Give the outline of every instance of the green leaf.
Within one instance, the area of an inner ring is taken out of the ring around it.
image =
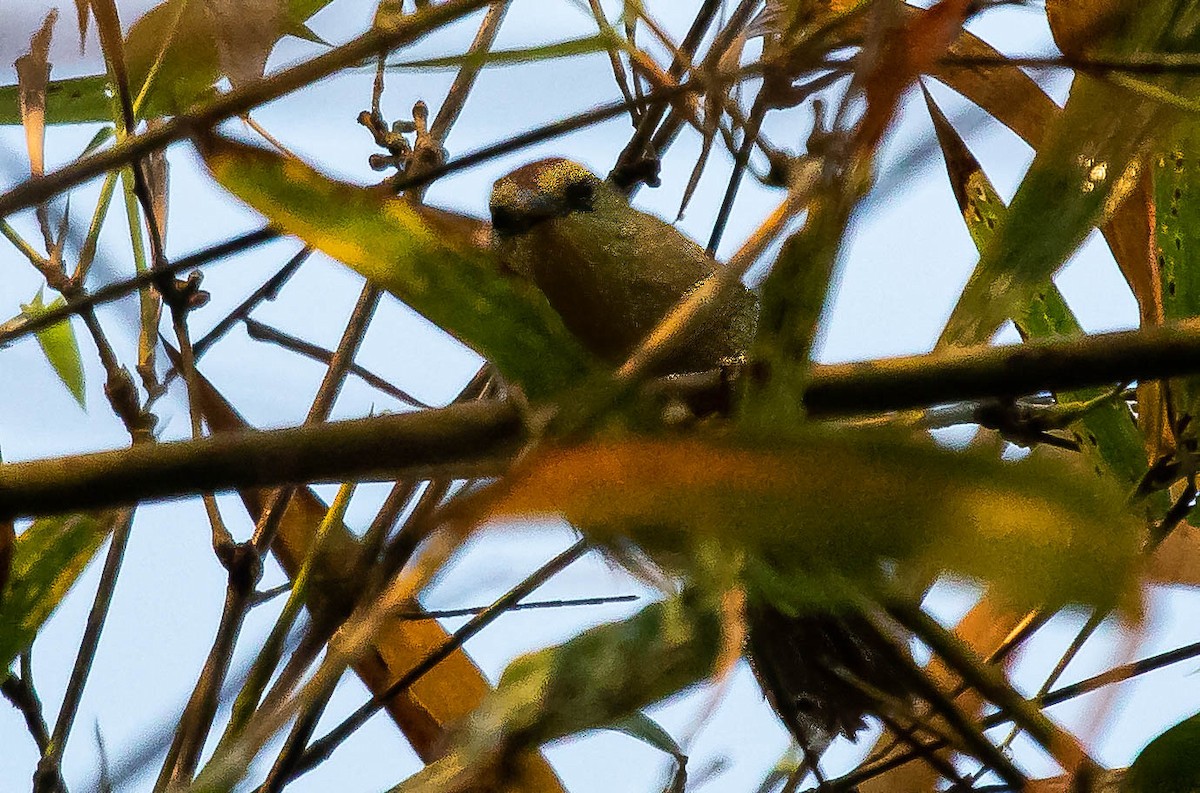
[[[451,752],[393,790],[399,793],[489,789],[486,776],[527,751],[549,741],[590,729],[612,726],[642,708],[667,697],[703,679],[713,671],[721,644],[721,618],[717,600],[696,590],[685,590],[683,594],[651,605],[626,620],[595,627],[558,646],[547,648],[515,659],[503,673],[497,687],[473,713],[454,738]]]
[[[1163,317],[1166,322],[1200,316],[1200,163],[1196,160],[1200,151],[1200,124],[1190,117],[1175,124],[1152,164],[1154,189],[1156,262],[1161,291]],[[1185,415],[1193,416],[1193,426],[1200,417],[1200,377],[1173,379],[1169,386],[1177,421]],[[1194,434],[1200,427],[1192,426],[1189,431]]]
[[[987,342],[1004,321],[1063,265],[1067,258],[1138,180],[1133,165],[1171,111],[1156,101],[1105,80],[1079,74],[1065,107],[1053,125],[971,277],[951,315],[939,344],[965,346]],[[1174,3],[1160,0],[1140,9],[1113,50],[1112,55],[1132,55],[1169,49],[1186,35],[1186,25],[1174,19]]]
[[[524,746],[531,747],[587,729],[615,723],[634,712],[678,692],[713,671],[721,644],[721,621],[717,598],[697,590],[688,590],[682,595],[652,604],[626,620],[597,626],[558,646],[530,653],[511,662],[502,674],[495,693],[472,715],[470,730],[478,739],[489,743],[501,736],[516,736]],[[630,664],[630,658],[638,658],[640,663]]]
[[[796,773],[805,761],[803,754],[797,745],[793,742],[776,761],[772,768],[768,770],[759,786],[754,793],[774,793]]]
[[[69,320],[64,320],[36,332],[36,337],[43,352],[60,380],[82,408],[86,408],[86,399],[83,368],[78,343],[75,336],[74,329]],[[58,298],[48,305],[43,304],[43,291],[39,290],[32,302],[21,306],[24,316],[31,318],[50,310],[61,308],[66,303],[62,298]]]
[[[736,438],[602,440],[534,452],[502,481],[462,503],[453,519],[474,526],[496,517],[562,515],[595,542],[618,547],[631,540],[664,567],[697,576],[728,575],[727,567],[739,559],[748,597],[760,597],[786,612],[841,606],[848,591],[887,585],[882,569],[931,578],[944,571],[974,578],[1017,607],[1053,607],[1080,602],[1105,610],[1130,601],[1140,544],[1140,523],[1125,507],[1124,494],[1107,479],[1080,477],[1057,461],[1035,458],[1012,464],[981,453],[948,451],[927,439],[887,431],[814,429]]]
[[[684,791],[687,783],[687,767],[688,757],[672,736],[655,721],[639,710],[608,726],[608,729],[624,733],[655,748],[672,757],[675,762],[675,769],[667,790],[671,793]]]
[[[0,670],[7,670],[12,661],[31,644],[41,626],[57,607],[91,560],[113,527],[111,513],[97,514],[76,514],[38,518],[16,540],[9,585],[0,604]]]
[[[47,86],[46,124],[66,124],[111,121],[110,100],[106,94],[107,78],[104,74],[51,81]],[[15,125],[21,123],[18,102],[19,90],[16,84],[0,87],[0,125]]]
[[[164,0],[133,23],[125,38],[125,48],[132,92],[137,95],[156,61],[158,65],[152,89],[141,109],[141,117],[156,117],[178,113],[211,96],[221,71],[216,43],[223,32],[214,29],[203,3],[192,0]],[[46,124],[110,122],[112,118],[107,75],[102,74],[51,81],[47,94]],[[319,40],[304,23],[332,0],[286,0],[285,18],[275,40],[289,34]],[[0,125],[20,123],[17,107],[17,86],[0,86]],[[159,55],[168,40],[169,45],[160,59]]]
[[[447,332],[491,360],[510,381],[521,385],[530,399],[544,398],[576,383],[596,368],[590,356],[583,350],[542,295],[524,281],[502,274],[487,245],[487,227],[479,221],[333,180],[303,164],[270,151],[212,137],[201,145],[207,164],[218,182],[282,229],[339,260],[395,296]]]
[[[1194,715],[1170,728],[1151,741],[1141,752],[1125,774],[1120,787],[1121,793],[1192,793],[1200,788],[1200,715]]]
[[[401,70],[433,70],[466,68],[475,69],[486,66],[501,66],[571,57],[599,52],[606,52],[615,42],[620,49],[626,45],[620,41],[614,42],[613,37],[602,34],[550,44],[518,49],[474,51],[464,54],[418,60],[389,63],[387,68]]]
[[[987,249],[1008,210],[976,159],[927,91],[925,99],[945,161],[952,188],[972,240],[980,251]],[[1141,482],[1147,470],[1143,439],[1129,410],[1122,401],[1101,401],[1070,425],[1074,436],[1094,471],[1110,473],[1130,493]],[[1046,278],[1028,298],[1014,305],[1012,318],[1024,339],[1070,338],[1084,335],[1084,330],[1052,280]],[[1056,394],[1059,404],[1085,403],[1103,396],[1106,389],[1094,388]],[[1169,506],[1165,493],[1153,497],[1155,509],[1161,517]]]
[[[822,184],[811,203],[806,224],[785,241],[762,286],[760,315],[751,359],[763,363],[771,375],[763,387],[748,389],[740,409],[744,420],[760,426],[794,425],[803,420],[802,396],[810,367],[811,350],[833,278],[837,259],[855,200],[839,183]]]

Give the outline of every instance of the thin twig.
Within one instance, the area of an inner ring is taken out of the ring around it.
[[[47,725],[45,721],[40,700],[29,679],[25,675],[10,674],[0,685],[0,693],[22,714],[28,731],[33,740],[40,755],[45,755],[49,746],[50,737]]]
[[[61,773],[61,761],[82,697],[84,686],[89,676],[104,625],[107,617],[132,526],[134,513],[133,509],[124,509],[112,515],[113,531],[100,579],[60,709],[48,744],[39,762],[35,776],[34,790],[39,792],[60,790],[62,786]]]
[[[484,628],[549,579],[582,556],[588,548],[587,541],[580,540],[548,562],[469,621],[382,693],[377,694],[324,736],[312,744],[297,761],[291,780],[304,773],[325,759],[343,741],[384,706],[388,699],[407,689]]]
[[[457,74],[429,129],[430,136],[440,144],[445,142],[451,128],[458,118],[483,66],[483,59],[473,62],[469,56]],[[511,0],[501,0],[490,7],[482,22],[468,51],[470,55],[485,53],[491,50],[504,18],[511,4]]]
[[[333,358],[333,352],[245,316],[242,320],[249,337],[258,341],[274,344],[313,360],[329,365]],[[358,377],[368,384],[407,405],[418,408],[426,409],[432,406],[414,397],[385,379],[356,363],[352,363],[347,372]]]
[[[305,246],[267,280],[195,342],[193,349],[194,358],[198,360],[238,322],[250,316],[251,312],[264,300],[274,300],[284,285],[313,252],[311,247]],[[172,381],[179,372],[173,365],[162,378],[164,386]]]
[[[151,285],[165,274],[173,275],[211,263],[221,261],[232,255],[281,237],[283,232],[266,226],[203,249],[173,262],[170,266],[160,273],[144,272],[124,281],[113,283],[76,298],[67,298],[66,305],[43,312],[0,330],[0,348],[15,340],[56,324],[86,309],[118,299],[132,292]]]
[[[918,608],[897,602],[889,605],[888,612],[897,621],[920,638],[968,683],[1004,711],[1036,741],[1069,773],[1079,773],[1091,778],[1102,769],[1072,735],[1058,727],[1039,710],[1011,688],[997,670],[980,662],[959,639]]]
[[[377,54],[410,43],[430,31],[456,20],[490,4],[491,0],[450,0],[397,20],[393,24],[377,27],[343,45],[330,50],[317,57],[263,79],[254,81],[223,95],[195,111],[177,116],[162,125],[130,138],[107,150],[86,157],[36,180],[27,181],[0,196],[0,216],[7,216],[21,209],[34,206],[75,185],[113,169],[129,164],[150,153],[197,133],[206,132],[225,119],[241,115],[263,104],[300,89]]]

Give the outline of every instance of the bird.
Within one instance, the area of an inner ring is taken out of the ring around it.
[[[502,270],[535,284],[575,337],[598,359],[620,365],[676,303],[722,265],[674,226],[631,205],[623,191],[575,161],[553,157],[523,165],[495,182],[490,199],[492,245]],[[853,738],[863,727],[876,699],[868,692],[885,691],[902,700],[910,696],[895,675],[896,648],[859,614],[786,613],[768,603],[756,602],[748,606],[746,654],[770,704],[801,746],[819,755],[837,734]],[[742,361],[755,338],[759,303],[756,293],[739,284],[708,312],[706,318],[661,361],[655,374],[668,375],[712,370],[730,361]]]
[[[527,164],[496,181],[489,201],[494,245],[502,269],[533,282],[564,321],[569,331],[595,356],[607,364],[621,364],[672,307],[721,266],[696,243],[664,220],[632,207],[622,191],[575,161],[552,157]],[[674,352],[659,362],[652,374],[672,374],[711,370],[730,360],[741,359],[757,328],[758,298],[740,283],[709,311],[705,320],[674,346]]]

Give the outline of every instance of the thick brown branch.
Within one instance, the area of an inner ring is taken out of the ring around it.
[[[483,401],[424,411],[284,430],[232,433],[204,439],[36,461],[0,465],[0,517],[63,512],[180,496],[208,491],[354,479],[445,476],[460,478],[497,475],[526,436],[516,409],[503,402]],[[816,366],[803,400],[815,418],[849,417],[962,401],[1200,373],[1200,319],[1162,327],[995,348],[978,348],[860,363]],[[728,389],[718,372],[654,382],[653,391]]]
[[[817,367],[803,401],[813,416],[827,417],[872,414],[991,397],[1018,396],[1044,391],[1063,391],[1089,386],[1159,379],[1200,371],[1200,320],[1191,320],[1155,328],[1092,335],[1076,339],[1036,342],[1013,346],[959,349],[940,353]]]
[[[349,479],[454,476],[486,476],[500,474],[523,434],[521,422],[512,406],[494,401],[458,405],[448,408],[280,430],[222,434],[208,438],[0,466],[0,514],[19,515],[58,513],[143,500],[170,498],[192,493]]]

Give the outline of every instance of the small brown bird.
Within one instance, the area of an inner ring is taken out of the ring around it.
[[[546,159],[526,165],[495,182],[490,202],[494,246],[505,269],[536,284],[569,329],[597,358],[619,365],[681,298],[720,266],[700,246],[663,220],[631,207],[622,192],[577,163],[564,159]],[[884,640],[861,616],[817,614],[790,616],[762,603],[748,609],[748,656],[773,707],[799,742],[818,754],[838,733],[852,738],[863,726],[874,701],[863,689],[873,688],[909,698],[894,678],[894,645]],[[759,299],[745,286],[732,292],[661,366],[658,374],[706,371],[743,357],[755,335]]]
[[[663,220],[633,208],[619,190],[577,163],[564,159],[546,159],[523,166],[495,183],[490,202],[495,248],[505,268],[534,282],[571,330],[597,358],[619,365],[682,297],[720,266],[700,246]],[[708,319],[676,347],[678,351],[659,366],[658,374],[704,371],[741,356],[752,340],[757,325],[758,299],[751,291],[741,286],[714,308]]]

